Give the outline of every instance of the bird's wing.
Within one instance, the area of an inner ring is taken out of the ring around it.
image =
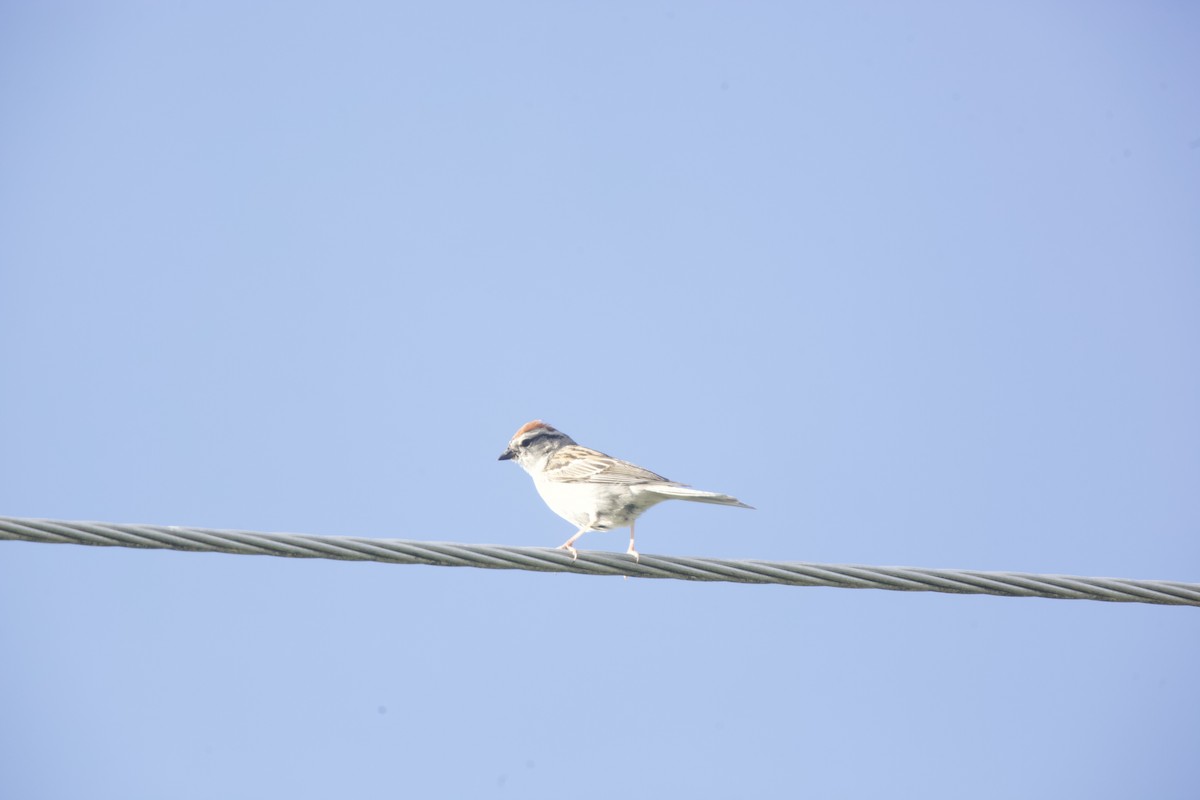
[[[558,449],[548,460],[544,469],[545,479],[567,483],[587,482],[602,483],[620,483],[669,482],[663,477],[636,465],[579,445],[571,445]]]

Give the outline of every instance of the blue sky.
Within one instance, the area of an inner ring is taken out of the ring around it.
[[[583,443],[756,506],[755,512],[674,502],[652,510],[638,525],[642,553],[1028,571],[1200,581],[1200,53],[1200,12],[1184,3],[850,4],[215,4],[4,4],[0,15],[0,514],[553,547],[573,531],[541,504],[525,474],[495,458],[519,424],[542,417]],[[0,543],[0,794],[25,798],[744,796],[1194,797],[1200,615],[1190,608],[653,581]],[[621,532],[584,536],[583,548],[625,549]]]

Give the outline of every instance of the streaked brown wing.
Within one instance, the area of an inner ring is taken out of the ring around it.
[[[567,483],[582,482],[613,483],[668,482],[665,478],[650,471],[628,462],[623,461],[583,446],[571,445],[559,449],[548,459],[545,469],[545,476],[549,479]]]

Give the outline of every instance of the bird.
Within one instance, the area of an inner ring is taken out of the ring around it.
[[[552,511],[578,527],[577,532],[556,549],[567,550],[575,561],[578,555],[574,544],[584,533],[630,527],[630,540],[626,553],[640,563],[640,556],[635,547],[635,521],[645,511],[665,500],[676,499],[746,508],[753,508],[730,495],[700,490],[670,480],[639,466],[576,443],[571,437],[540,420],[533,420],[519,428],[499,457],[500,461],[513,460],[530,475],[539,494]]]

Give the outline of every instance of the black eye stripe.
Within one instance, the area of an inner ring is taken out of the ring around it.
[[[547,433],[540,433],[523,441],[521,445],[523,447],[528,447],[535,442],[544,439],[552,438],[551,434]]]

